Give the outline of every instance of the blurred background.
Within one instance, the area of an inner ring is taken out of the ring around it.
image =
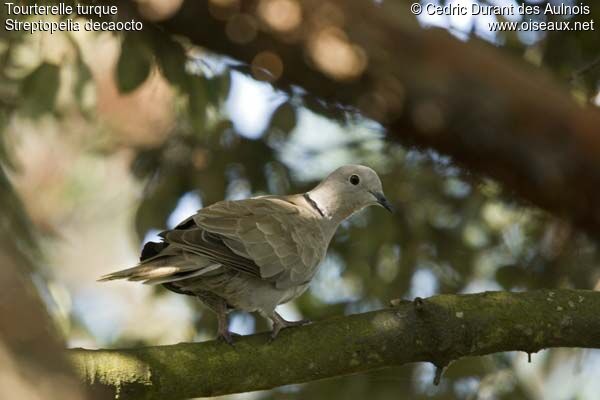
[[[204,206],[223,199],[237,199],[264,194],[285,194],[306,191],[337,166],[352,162],[371,166],[380,173],[387,196],[399,211],[391,217],[378,209],[367,209],[343,224],[334,239],[327,257],[306,295],[279,310],[287,319],[318,319],[384,308],[392,298],[502,290],[520,291],[546,287],[594,289],[598,286],[600,254],[597,244],[566,222],[521,202],[498,183],[461,168],[444,155],[387,141],[384,126],[349,109],[326,107],[296,86],[284,91],[271,84],[278,54],[265,54],[268,70],[213,53],[176,37],[161,45],[165,53],[151,54],[148,44],[157,40],[132,33],[65,32],[27,34],[2,32],[0,39],[0,115],[2,171],[9,177],[2,185],[5,219],[21,229],[7,233],[23,253],[37,252],[27,272],[69,347],[110,348],[209,340],[215,336],[216,318],[196,300],[163,289],[125,282],[96,283],[99,275],[136,264],[142,245]],[[535,353],[530,364],[525,353],[510,352],[460,360],[450,366],[439,386],[433,386],[434,366],[416,364],[370,373],[228,397],[238,399],[366,398],[375,399],[596,399],[600,390],[600,360],[600,351],[559,349]],[[416,29],[442,28],[461,41],[485,41],[507,55],[550,72],[564,84],[579,103],[600,105],[598,69],[591,63],[599,53],[596,33],[490,32],[486,24],[496,16],[415,17],[407,13],[400,18],[411,19]],[[316,64],[335,78],[350,79],[362,69],[360,54],[336,47],[336,35],[314,42]],[[255,13],[274,30],[293,32],[302,21],[302,10],[295,0],[261,0]],[[238,0],[211,0],[206,4],[217,19],[223,10],[233,13],[227,34],[235,43],[242,43],[252,35],[244,16],[235,14]],[[136,4],[145,21],[160,21],[172,16],[181,7],[181,0],[144,0]],[[231,314],[231,330],[246,335],[269,329],[262,318],[244,313]],[[600,7],[587,2],[597,17]],[[477,0],[448,1],[470,5]],[[488,4],[519,3],[492,1]]]

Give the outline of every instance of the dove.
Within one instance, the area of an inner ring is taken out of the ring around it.
[[[275,311],[276,307],[300,296],[308,287],[326,253],[333,236],[341,222],[363,208],[373,205],[381,206],[392,212],[392,207],[384,195],[380,178],[371,168],[359,165],[345,165],[335,170],[313,189],[305,193],[282,196],[270,195],[232,201],[221,201],[201,209],[172,229],[160,233],[161,242],[149,242],[144,245],[138,266],[102,276],[99,281],[122,279],[163,286],[174,292],[196,297],[217,315],[218,337],[232,345],[232,334],[228,329],[227,314],[233,310],[255,312],[272,321],[271,339],[275,339],[281,329],[307,323],[308,321],[287,321]]]

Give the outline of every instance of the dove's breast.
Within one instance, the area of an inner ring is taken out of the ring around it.
[[[308,287],[308,283],[296,286],[286,289],[278,289],[272,285],[257,279],[249,279],[245,278],[238,281],[234,279],[230,282],[229,289],[233,291],[227,297],[228,302],[235,308],[250,312],[261,311],[266,314],[270,315],[277,306],[288,302],[300,296]]]

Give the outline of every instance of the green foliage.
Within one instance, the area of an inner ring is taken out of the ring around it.
[[[125,34],[122,42],[120,55],[117,64],[116,77],[117,87],[121,93],[128,93],[133,91],[139,87],[148,77],[151,71],[154,59],[152,51],[148,46],[141,33],[135,32],[130,32]]]
[[[74,93],[77,99],[80,103],[83,101],[84,89],[89,82],[91,81],[92,77],[90,69],[80,56],[76,60],[77,79],[74,88]]]
[[[295,127],[297,123],[297,113],[295,108],[287,101],[281,104],[274,112],[271,119],[270,124],[270,129],[277,130],[286,134],[289,134]]]
[[[188,100],[188,116],[193,127],[198,131],[202,131],[204,128],[205,119],[207,107],[207,92],[204,78],[199,76],[190,76],[188,79],[187,85],[185,89]]]
[[[54,112],[56,98],[60,84],[60,70],[59,66],[47,62],[43,62],[27,76],[22,80],[21,89],[23,100],[23,112],[32,117],[37,117],[45,113]]]
[[[187,58],[183,46],[178,42],[168,36],[159,34],[155,34],[154,49],[158,65],[163,76],[174,86],[181,90],[185,90],[188,83],[188,79],[185,66],[186,66]]]

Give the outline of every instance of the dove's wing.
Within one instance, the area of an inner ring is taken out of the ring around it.
[[[203,256],[214,262],[265,280],[274,281],[277,287],[283,289],[306,283],[311,279],[319,262],[324,256],[327,244],[316,220],[308,217],[294,204],[277,197],[263,197],[236,201],[222,201],[201,210],[197,214],[180,224],[176,229],[164,232],[162,235],[166,242],[187,252]]]

